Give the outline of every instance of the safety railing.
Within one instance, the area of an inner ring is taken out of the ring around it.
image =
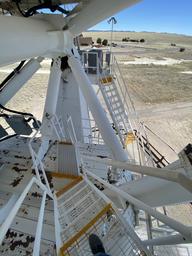
[[[98,144],[103,145],[104,143],[103,139],[94,119],[88,118],[83,118],[82,121],[83,125],[82,130],[83,128],[83,132],[84,142],[87,143],[94,144]]]
[[[117,129],[117,127],[119,128],[119,122],[116,121],[115,115],[113,112],[113,106],[112,101],[109,100],[103,89],[102,84],[101,86],[102,81],[108,81],[108,78],[111,78],[110,81],[113,82],[113,76],[112,78],[110,73],[109,75],[109,69],[103,67],[103,60],[102,55],[97,52],[92,52],[88,51],[90,52],[83,52],[82,57],[82,61],[84,69],[87,74],[96,74],[96,78],[95,82],[99,85],[100,92],[101,91],[103,96],[110,115],[110,120],[112,117],[112,121]],[[128,129],[130,132],[130,125],[128,117],[126,117],[126,112],[124,109],[124,107],[122,103],[121,105],[124,111],[120,114],[121,118],[121,122],[120,126],[124,127],[125,128],[120,128],[118,132],[118,134],[123,145],[124,146],[125,146],[125,142],[126,136]],[[100,140],[99,136],[96,137],[98,138],[100,142]],[[105,65],[105,67],[108,66],[109,65]]]
[[[107,107],[115,127],[118,131],[117,133],[123,145],[128,152],[129,156],[130,154],[132,158],[135,158],[135,161],[141,165],[150,166],[156,166],[160,167],[165,166],[169,163],[156,149],[153,145],[149,142],[148,137],[144,123],[139,121],[135,107],[130,94],[129,89],[125,81],[120,67],[116,58],[114,54],[112,55],[110,69],[110,74],[108,69],[104,69],[102,59],[97,52],[83,52],[82,58],[83,64],[86,72],[89,73],[89,67],[91,71],[94,65],[94,73],[96,74],[98,84],[104,98]],[[108,100],[106,93],[103,88],[107,85],[102,85],[102,81],[108,81],[109,75],[111,79],[110,82],[113,82],[124,108],[123,114],[121,113],[120,121],[116,122],[115,113],[113,113],[113,105],[112,101]],[[91,141],[91,132],[89,132],[89,127],[83,128],[86,130],[85,134],[88,134],[86,141]],[[99,132],[97,128],[93,131],[98,132],[96,137],[100,140],[99,136]],[[133,115],[134,116],[133,120],[129,121]],[[92,66],[89,64],[93,62],[95,64]],[[94,138],[94,143],[99,143],[95,141],[95,135]],[[123,129],[120,128],[122,124]]]
[[[74,126],[73,121],[71,116],[70,115],[67,119],[67,127],[70,139],[73,144],[76,144],[78,140],[77,139],[77,138]]]
[[[56,135],[57,140],[62,141],[60,140],[64,139],[65,135],[64,127],[62,119],[57,117],[57,115],[53,115],[50,119],[50,121],[54,130],[54,131]]]
[[[2,244],[4,237],[5,239],[6,234],[19,210],[24,200],[34,184],[35,184],[41,189],[42,193],[42,199],[38,218],[36,230],[35,239],[33,249],[33,256],[39,256],[40,254],[40,248],[42,231],[44,216],[45,207],[46,201],[46,197],[47,195],[52,198],[52,195],[45,185],[42,184],[37,178],[33,177],[29,182],[23,191],[20,195],[18,199],[10,211],[7,217],[3,223],[2,224],[0,230],[0,244]]]
[[[159,256],[163,256],[161,255],[166,256],[191,256],[192,254],[192,247],[186,245],[180,246],[182,245],[176,245],[174,246],[154,246],[154,255]]]
[[[111,72],[115,77],[117,84],[117,88],[121,97],[123,102],[124,102],[126,110],[129,116],[130,115],[132,114],[136,115],[136,110],[132,99],[123,75],[121,71],[120,67],[116,58],[115,55],[112,55]]]
[[[134,130],[135,138],[138,146],[138,150],[140,158],[140,164],[146,166],[156,166],[156,164],[154,160],[151,146],[152,146],[148,140],[148,138],[146,132],[144,123],[142,123],[140,122],[137,130]]]
[[[78,253],[79,256],[91,256],[92,254],[89,246],[88,239],[89,235],[93,233],[101,237],[105,246],[107,253],[114,255],[124,256],[133,255],[141,256],[142,255],[150,255],[148,254],[142,254],[144,253],[138,246],[135,242],[129,235],[125,233],[125,231],[122,226],[122,224],[118,217],[112,208],[107,206],[101,212],[82,230],[66,244],[61,248],[62,254],[60,255],[64,255],[71,256],[75,254],[73,253]]]
[[[104,144],[101,134],[93,118],[89,117],[90,118],[82,118],[82,123],[83,141],[85,143],[96,144],[100,144],[100,145]],[[74,127],[73,121],[71,116],[69,116],[67,120],[67,128],[71,142],[74,144],[78,141]]]
[[[150,255],[146,247],[142,245],[142,243],[136,234],[128,224],[124,222],[122,217],[118,212],[118,211],[109,199],[88,180],[85,173],[83,181],[68,189],[69,184],[65,187],[69,190],[65,190],[64,194],[60,195],[58,203],[59,205],[60,220],[62,228],[61,231],[63,244],[60,249],[61,255],[73,255],[75,254],[85,256],[92,256],[88,240],[89,235],[93,233],[102,238],[106,251],[112,255],[119,255],[123,256],[134,255],[142,255],[145,250],[146,254],[143,255]]]
[[[148,246],[175,244],[190,243],[192,242],[192,227],[187,226],[163,214],[149,206],[127,193],[115,186],[110,184],[89,171],[85,170],[86,175],[87,175],[96,180],[105,187],[112,191],[114,193],[121,197],[136,207],[136,208],[144,211],[151,216],[152,216],[168,226],[175,231],[175,234],[152,239],[150,240],[143,241],[144,244]]]
[[[42,161],[43,159],[46,155],[49,148],[49,139],[42,137],[42,134],[41,134],[44,129],[45,128],[50,127],[51,131],[54,131],[56,135],[58,140],[62,140],[64,137],[64,131],[61,123],[56,115],[55,115],[50,118],[51,119],[46,119],[42,124],[40,127],[34,134],[31,138],[28,144],[30,153],[31,155],[33,164],[32,168],[34,168],[36,176],[39,181],[44,183],[51,194],[51,191],[47,177],[45,171],[44,165]],[[36,139],[39,139],[39,146],[38,151],[34,149],[33,144]]]

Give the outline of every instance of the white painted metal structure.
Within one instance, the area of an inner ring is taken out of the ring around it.
[[[192,181],[192,168],[188,152],[190,148],[182,152],[178,161],[160,169],[155,167],[154,154],[148,141],[139,130],[134,134],[133,125],[129,119],[130,112],[134,110],[117,62],[114,57],[110,70],[103,70],[96,54],[95,74],[90,75],[85,72],[84,68],[94,70],[89,65],[89,61],[83,66],[78,52],[73,43],[74,37],[102,20],[127,7],[138,2],[138,0],[84,0],[80,1],[64,0],[58,2],[64,5],[63,15],[37,14],[32,10],[40,3],[26,0],[16,2],[3,0],[0,4],[3,13],[0,17],[0,67],[14,62],[30,59],[23,67],[0,88],[0,102],[5,122],[8,115],[6,111],[22,116],[26,126],[33,120],[36,124],[33,128],[34,132],[29,136],[18,135],[10,138],[3,138],[4,144],[0,143],[1,164],[0,169],[0,240],[1,246],[0,255],[92,255],[88,243],[88,234],[96,232],[102,239],[107,251],[114,256],[121,255],[161,255],[156,246],[173,245],[192,242],[192,228],[174,220],[154,209],[156,207],[191,201]],[[37,125],[37,121],[32,115],[10,110],[4,107],[7,103],[37,71],[43,58],[51,58],[52,60],[42,123]],[[160,232],[161,236],[152,237],[152,225],[148,225],[148,239],[141,240],[134,230],[135,224],[133,220],[137,215],[137,211],[144,211],[149,218],[149,223],[151,217],[165,224],[166,231]],[[105,106],[100,100],[91,81],[93,77],[104,98]],[[52,11],[59,7],[53,0],[52,5],[47,7]],[[83,128],[83,123],[88,123],[89,132],[84,133]],[[118,102],[121,113],[116,113],[115,102]],[[140,175],[136,180],[132,180],[134,172]],[[120,122],[123,127],[124,133],[122,136]],[[96,145],[94,133],[98,138]],[[26,115],[31,117],[26,121]],[[16,128],[22,125],[17,123]],[[88,136],[85,141],[84,135]],[[112,120],[114,127],[110,124]]]

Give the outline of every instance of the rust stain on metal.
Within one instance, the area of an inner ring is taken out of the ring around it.
[[[10,185],[14,187],[18,186],[22,179],[23,179],[24,175],[20,175],[22,176],[15,178],[11,184]]]
[[[18,173],[27,171],[29,169],[24,168],[22,169],[15,166],[11,168]]]
[[[11,251],[13,251],[18,247],[28,248],[30,244],[34,242],[35,238],[32,236],[27,235],[22,241],[21,238],[22,236],[23,238],[24,234],[19,234],[18,232],[12,231],[9,229],[6,234],[6,239],[11,239],[9,248],[10,248]],[[2,244],[3,245],[6,243]]]
[[[40,193],[36,192],[32,192],[31,195],[32,196],[36,198],[42,198],[42,195]]]

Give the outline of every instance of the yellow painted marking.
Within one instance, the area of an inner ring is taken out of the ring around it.
[[[105,85],[105,84],[112,83],[112,79],[113,81],[112,76],[106,76],[108,77],[101,78],[100,81],[101,83]]]
[[[56,193],[56,196],[59,197],[60,196],[67,191],[77,184],[81,181],[83,180],[82,176],[78,176],[78,177],[68,184],[63,188]]]
[[[61,178],[66,179],[74,179],[78,178],[78,176],[70,174],[71,173],[67,173],[55,172],[51,172],[51,176],[55,178],[59,178],[63,179]]]
[[[71,238],[60,248],[60,252],[62,256],[66,256],[66,250],[75,242],[89,230],[102,216],[106,213],[111,210],[112,212],[112,208],[111,204],[108,204],[88,223],[79,231],[78,231],[76,235],[75,235]]]
[[[59,144],[70,145],[74,145],[69,141],[59,141]]]
[[[128,132],[127,137],[126,135],[125,143],[124,143],[126,147],[129,143],[130,144],[135,140],[135,136],[132,132]]]

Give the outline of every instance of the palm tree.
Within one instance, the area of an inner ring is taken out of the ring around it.
[[[109,25],[111,22],[111,38],[110,51],[111,52],[112,43],[113,39],[113,27],[115,23],[116,25],[117,21],[115,18],[116,17],[111,17],[108,21]]]

